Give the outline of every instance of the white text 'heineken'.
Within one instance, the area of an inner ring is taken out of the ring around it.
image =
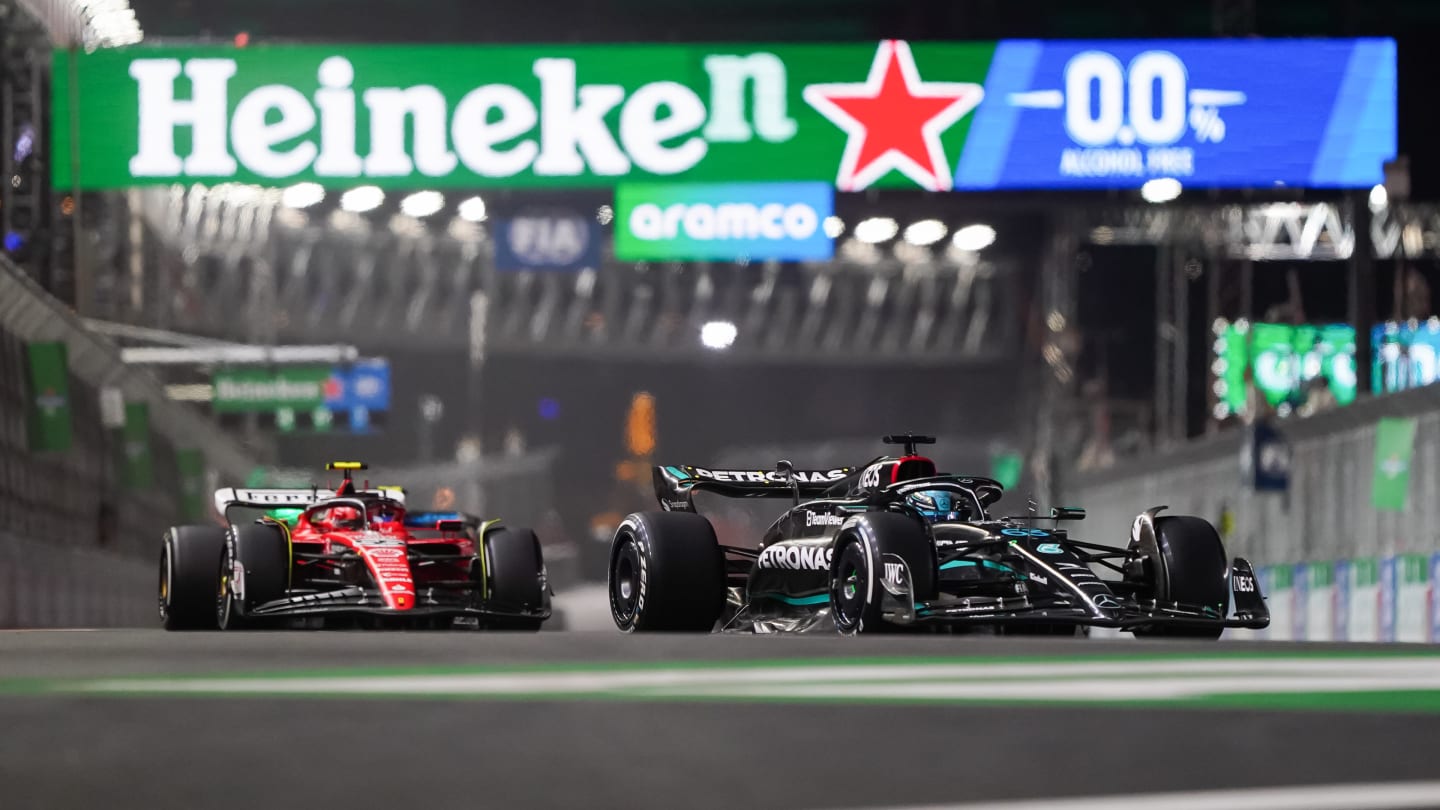
[[[711,142],[786,141],[795,136],[798,124],[786,114],[786,66],[776,55],[761,52],[744,55],[709,55],[702,62],[709,79],[709,104],[695,91],[675,81],[652,81],[629,93],[619,84],[582,83],[573,58],[537,58],[531,68],[539,87],[538,104],[518,86],[478,82],[454,103],[434,85],[357,88],[355,66],[344,56],[329,56],[318,65],[319,88],[311,98],[290,85],[272,84],[253,89],[231,104],[231,80],[237,75],[238,63],[230,58],[135,59],[128,68],[139,89],[138,150],[129,163],[135,177],[227,178],[243,169],[265,178],[286,178],[309,171],[322,178],[448,176],[462,166],[480,177],[509,177],[528,170],[542,176],[624,176],[635,168],[658,176],[683,173],[702,161]],[[358,151],[358,105],[367,110],[369,149],[363,158]],[[189,155],[177,155],[176,132],[185,127],[191,132]],[[613,130],[604,118],[618,109],[618,127]]]

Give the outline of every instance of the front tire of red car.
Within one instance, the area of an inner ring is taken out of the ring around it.
[[[217,569],[226,543],[227,534],[224,528],[203,526],[172,527],[163,537],[159,571],[158,604],[162,625],[167,631],[214,630],[217,626],[212,599],[215,591]]]

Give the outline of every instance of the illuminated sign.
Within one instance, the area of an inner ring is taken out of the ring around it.
[[[824,231],[824,222],[833,212],[833,190],[826,183],[768,183],[764,184],[637,184],[620,186],[616,193],[617,225],[615,243],[616,257],[623,261],[669,260],[825,260],[833,256],[833,241]]]
[[[1395,42],[1376,40],[1251,40],[1000,42],[955,179],[956,189],[1133,187],[1155,178],[1175,178],[1195,187],[1242,187],[1284,185],[1303,187],[1368,187],[1383,181],[1382,164],[1396,155],[1397,86]]]
[[[1271,407],[1299,407],[1308,397],[1307,387],[1313,380],[1322,379],[1338,405],[1347,405],[1354,401],[1357,391],[1354,360],[1355,346],[1354,329],[1346,325],[1299,325],[1237,322],[1226,326],[1216,338],[1212,366],[1218,403],[1215,417],[1246,413],[1246,373]]]
[[[138,48],[58,55],[54,63],[54,119],[78,124],[53,127],[54,155],[78,157],[54,161],[55,182],[91,189],[175,182],[288,184],[311,180],[336,189],[371,183],[387,187],[609,187],[621,182],[825,182],[845,192],[867,188],[977,189],[1137,187],[1152,177],[1174,177],[1191,186],[1367,186],[1381,181],[1381,164],[1396,153],[1395,46],[1392,40],[1293,40],[905,43],[891,41],[837,45],[414,46],[290,45],[239,49],[216,46]]]

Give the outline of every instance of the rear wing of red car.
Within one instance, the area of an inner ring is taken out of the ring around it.
[[[789,497],[798,489],[800,497],[821,497],[845,480],[858,472],[856,468],[846,467],[823,470],[793,470],[789,474],[775,471],[718,469],[682,465],[678,466],[655,466],[653,474],[655,491],[662,508],[672,511],[693,511],[692,495],[697,491],[708,491],[727,497],[745,498],[760,497]]]

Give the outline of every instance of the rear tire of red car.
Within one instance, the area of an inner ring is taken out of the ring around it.
[[[216,574],[227,539],[227,531],[220,527],[198,526],[172,527],[163,537],[159,573],[159,611],[164,628],[169,631],[196,630],[213,630],[217,628],[214,601]]]
[[[520,528],[498,528],[486,533],[484,541],[488,579],[488,602],[499,609],[517,611],[540,611],[546,607],[547,598],[542,551],[538,539],[532,530]],[[524,632],[534,632],[539,630],[544,619],[536,617],[498,617],[485,622],[490,629]]]
[[[612,617],[622,632],[712,632],[725,604],[725,558],[710,522],[700,515],[683,512],[648,512],[628,515],[621,523],[611,546],[608,587]]]
[[[283,529],[271,524],[256,523],[234,527],[232,541],[227,544],[218,569],[219,573],[213,605],[216,623],[223,631],[257,626],[257,622],[249,613],[255,607],[283,597],[288,589],[291,563],[290,545]],[[234,586],[234,572],[237,565],[243,569],[243,586],[239,594]]]
[[[1230,562],[1222,540],[1213,526],[1203,518],[1188,516],[1161,516],[1154,519],[1157,549],[1147,551],[1146,565],[1150,567],[1154,583],[1153,598],[1162,603],[1178,603],[1210,607],[1215,610],[1217,619],[1228,615]],[[1219,639],[1224,627],[1214,626],[1191,627],[1159,626],[1151,628],[1141,627],[1134,630],[1135,637]]]

